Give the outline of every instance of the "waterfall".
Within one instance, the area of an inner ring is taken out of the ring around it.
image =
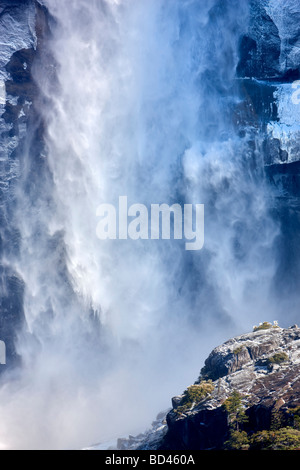
[[[16,220],[22,241],[19,258],[13,262],[25,285],[24,308],[27,326],[18,341],[18,351],[23,360],[22,371],[1,390],[0,441],[9,448],[77,448],[144,430],[158,412],[170,406],[170,397],[179,393],[195,379],[210,349],[233,333],[248,331],[254,323],[279,313],[270,296],[277,260],[273,247],[279,228],[271,213],[272,194],[265,181],[260,139],[251,126],[240,124],[238,117],[244,98],[236,76],[240,39],[248,28],[248,0],[43,0],[51,16],[51,36],[44,47],[48,52],[35,63],[34,76],[40,90],[39,109],[45,134],[38,161],[34,156],[33,130],[28,135],[17,194]],[[202,251],[185,251],[183,240],[100,240],[97,234],[97,209],[102,203],[117,206],[120,196],[127,196],[129,204],[205,204],[205,243]]]

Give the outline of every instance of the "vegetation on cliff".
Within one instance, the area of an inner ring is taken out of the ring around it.
[[[254,332],[261,330],[264,330],[274,328],[279,328],[278,323],[277,321],[274,321],[273,324],[269,322],[265,321],[265,322],[259,324],[259,326],[254,326],[253,329]]]
[[[167,430],[161,446],[162,449],[227,450],[287,450],[300,449],[300,329],[296,324],[287,329],[279,327],[277,323],[263,322],[251,332],[233,338],[214,348],[206,360],[196,383],[187,388],[183,395],[172,398],[173,408],[167,415]]]
[[[195,384],[188,387],[185,391],[182,399],[179,405],[175,411],[180,415],[192,409],[199,404],[204,400],[208,398],[214,389],[213,381],[209,380],[208,381],[203,380],[199,384]]]
[[[244,424],[249,421],[245,412],[245,408],[242,403],[242,397],[237,391],[233,391],[232,393],[224,403],[228,416],[230,425],[230,436],[224,445],[224,449],[231,450],[300,450],[300,406],[288,410],[288,418],[284,417],[279,410],[274,410],[272,417],[270,429],[267,429],[254,433],[248,430],[248,432],[242,429]]]

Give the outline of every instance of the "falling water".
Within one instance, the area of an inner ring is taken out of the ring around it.
[[[248,24],[248,1],[241,0],[44,0],[51,15],[51,36],[46,46],[48,55],[36,63],[34,73],[41,92],[40,110],[45,130],[45,143],[39,165],[32,156],[32,136],[28,135],[28,152],[24,155],[16,218],[22,238],[21,252],[15,267],[25,283],[24,308],[28,328],[19,338],[18,351],[24,360],[21,375],[1,391],[1,409],[0,440],[9,448],[57,448],[78,447],[144,430],[160,410],[169,408],[171,396],[179,393],[195,379],[210,349],[232,334],[247,331],[271,309],[270,292],[276,266],[273,245],[278,229],[270,214],[270,193],[264,182],[259,140],[246,128],[242,134],[233,117],[242,99],[236,75],[239,41]],[[178,203],[205,204],[205,247],[199,252],[188,252],[179,240],[100,240],[97,236],[97,208],[104,203],[117,205],[119,196],[127,196],[129,204]]]

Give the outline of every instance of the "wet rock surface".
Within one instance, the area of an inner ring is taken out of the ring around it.
[[[296,236],[300,228],[300,206],[299,202],[300,190],[300,132],[299,128],[300,118],[300,30],[299,26],[300,4],[298,0],[288,0],[284,2],[277,0],[250,0],[249,19],[248,29],[240,40],[239,61],[237,69],[237,80],[240,86],[241,102],[237,107],[235,119],[240,132],[250,135],[253,140],[254,169],[261,167],[259,162],[263,162],[265,180],[273,201],[274,208],[272,214],[280,230],[276,245],[278,253],[277,273],[274,279],[274,296],[281,298],[283,291],[288,304],[295,290],[299,291],[300,267],[300,258],[298,254]]]
[[[16,189],[24,172],[24,155],[30,151],[35,168],[35,173],[41,169],[38,159],[41,153],[43,127],[38,108],[39,92],[33,76],[34,63],[39,54],[47,27],[46,10],[35,0],[10,0],[0,2],[0,37],[1,41],[0,60],[0,339],[6,343],[6,365],[0,365],[0,373],[8,367],[18,363],[20,358],[16,355],[15,344],[17,335],[24,326],[25,320],[23,305],[24,289],[24,283],[20,275],[14,267],[14,263],[18,258],[21,239],[16,218]],[[32,136],[30,149],[25,141],[30,134]],[[11,260],[10,266],[7,266],[7,259]],[[35,184],[32,176],[31,183]]]
[[[300,39],[299,19],[300,15],[300,5],[298,1],[290,0],[283,3],[276,0],[251,0],[250,5],[250,15],[248,31],[240,40],[240,59],[237,69],[237,75],[241,81],[241,90],[244,100],[248,103],[247,108],[252,110],[247,120],[247,125],[265,134],[264,145],[262,150],[267,168],[267,173],[271,182],[281,195],[289,196],[295,193],[295,186],[291,182],[294,176],[298,179],[299,169],[294,166],[289,169],[285,166],[284,175],[280,165],[299,161],[300,137],[298,124],[300,116],[299,83],[300,75],[300,55],[299,51]],[[296,195],[299,196],[299,190],[297,186]]]

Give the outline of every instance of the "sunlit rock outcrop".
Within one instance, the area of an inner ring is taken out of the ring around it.
[[[136,438],[119,441],[119,448],[126,449],[202,450],[223,449],[230,436],[231,429],[229,416],[224,405],[233,392],[237,393],[241,398],[246,417],[242,429],[250,436],[260,431],[294,426],[293,411],[300,405],[300,330],[297,325],[284,329],[266,322],[265,324],[255,328],[253,332],[232,338],[214,349],[207,358],[198,380],[181,395],[172,399],[172,409],[163,421],[163,415],[159,427],[155,421],[152,431]],[[209,384],[208,393],[197,396],[194,390]],[[276,419],[280,421],[274,425]]]

